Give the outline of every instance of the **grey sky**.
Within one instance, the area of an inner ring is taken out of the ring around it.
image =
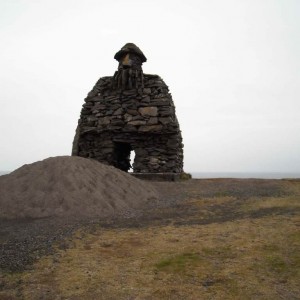
[[[143,66],[144,72],[160,75],[169,86],[176,107],[185,145],[185,171],[246,171],[265,171],[300,172],[300,59],[300,0],[190,0],[179,1],[153,0],[149,1],[55,0],[0,0],[0,105],[0,170],[12,170],[22,165],[53,156],[70,154],[72,142],[83,100],[99,77],[113,75],[118,63],[112,57],[126,42],[133,42],[144,52],[148,60]]]

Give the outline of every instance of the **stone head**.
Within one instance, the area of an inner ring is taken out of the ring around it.
[[[122,47],[121,50],[116,53],[114,57],[119,63],[119,65],[118,69],[127,69],[131,68],[132,69],[140,70],[143,63],[147,61],[146,57],[143,53],[135,44],[132,43],[128,43]]]

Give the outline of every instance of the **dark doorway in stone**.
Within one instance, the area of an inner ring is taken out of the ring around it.
[[[113,155],[114,161],[113,165],[117,168],[126,172],[128,172],[131,167],[130,160],[130,153],[132,150],[132,148],[130,144],[129,143],[119,142],[114,142],[114,153]]]

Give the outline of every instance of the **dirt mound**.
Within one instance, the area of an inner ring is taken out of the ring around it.
[[[29,165],[25,165],[11,173],[0,177],[0,217],[5,218],[40,218],[53,216],[62,217],[103,217],[112,215],[124,211],[141,207],[144,204],[157,198],[156,192],[149,183],[140,180],[128,174],[113,167],[105,165],[93,160],[79,157],[62,156],[49,158]]]

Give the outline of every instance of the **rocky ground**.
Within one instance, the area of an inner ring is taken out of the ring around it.
[[[52,244],[58,244],[60,248],[65,247],[65,239],[71,235],[74,231],[83,226],[91,226],[95,223],[105,227],[140,227],[152,225],[167,225],[171,223],[180,225],[203,224],[218,222],[224,222],[249,217],[255,218],[272,213],[285,214],[297,213],[290,209],[283,210],[275,208],[262,209],[249,213],[235,211],[243,201],[251,197],[280,197],[289,193],[282,187],[282,182],[277,180],[213,179],[209,180],[193,180],[175,183],[169,182],[156,182],[152,183],[160,193],[160,201],[151,204],[143,210],[132,211],[128,216],[127,212],[116,217],[104,220],[92,219],[76,221],[60,218],[27,219],[15,220],[0,220],[0,237],[1,241],[0,256],[0,268],[15,271],[21,271],[41,256],[52,252]],[[213,199],[220,196],[235,197],[230,203],[217,204],[213,200],[207,207],[207,212],[200,218],[193,219],[192,216],[198,213],[193,206],[186,205],[186,200],[198,197]]]
[[[178,232],[187,228],[205,228],[202,226],[222,226],[226,224],[243,224],[240,222],[254,222],[268,219],[268,218],[299,221],[300,181],[296,180],[268,180],[246,179],[194,179],[189,181],[177,182],[152,182],[153,186],[159,191],[160,198],[156,201],[148,204],[144,209],[133,211],[129,214],[108,219],[94,219],[75,221],[69,221],[65,219],[33,219],[9,221],[0,220],[0,266],[5,276],[0,278],[0,299],[6,299],[9,287],[8,274],[27,272],[34,270],[34,264],[47,255],[53,255],[61,250],[66,251],[70,248],[74,248],[74,234],[80,230],[88,234],[92,234],[101,228],[105,230],[133,230],[137,232],[154,228],[169,228],[168,234],[172,235],[170,227],[175,228]],[[300,294],[292,288],[292,290],[280,293],[295,300]],[[154,299],[154,295],[150,297],[132,298],[133,299]],[[20,293],[14,295],[15,299],[22,298]],[[80,298],[59,298],[54,299],[82,299]],[[168,299],[166,295],[161,295],[161,299]],[[117,294],[123,299],[131,299],[121,296],[124,294]],[[208,281],[207,286],[214,285]]]

